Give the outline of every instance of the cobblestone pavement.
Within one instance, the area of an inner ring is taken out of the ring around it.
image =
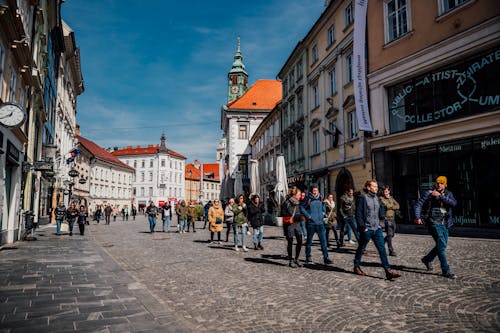
[[[330,258],[335,262],[329,267],[322,265],[321,251],[316,241],[313,250],[313,264],[294,269],[287,267],[285,243],[279,227],[265,227],[264,251],[237,252],[233,250],[231,234],[229,243],[208,244],[209,231],[198,229],[196,233],[149,233],[146,218],[138,217],[137,221],[115,222],[110,225],[91,225],[89,234],[55,237],[52,225],[37,232],[39,241],[16,243],[9,249],[0,252],[0,332],[66,332],[70,331],[127,332],[439,332],[500,332],[500,240],[450,237],[448,252],[450,266],[459,278],[452,280],[441,277],[438,261],[433,272],[427,272],[419,259],[434,245],[431,236],[398,234],[394,240],[399,257],[390,257],[391,265],[402,274],[401,279],[386,281],[373,244],[368,245],[368,255],[363,256],[363,269],[368,276],[362,277],[352,274],[352,267],[355,245],[349,245],[339,250],[330,248]]]

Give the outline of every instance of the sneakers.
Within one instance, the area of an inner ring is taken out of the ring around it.
[[[294,260],[295,263],[297,267],[301,267],[304,265],[300,264],[301,263],[297,260]]]
[[[234,250],[237,252],[241,251],[240,250],[237,245],[236,247],[235,245]]]
[[[69,236],[72,236],[74,234],[71,232],[70,231]]]
[[[258,250],[258,248],[256,244],[254,244],[254,250]]]
[[[360,276],[364,276],[366,275],[361,269],[359,266],[355,266],[353,271],[354,273],[355,274]]]
[[[391,280],[395,278],[399,278],[401,275],[398,273],[388,269],[387,271],[386,269],[386,278],[389,280]]]
[[[396,252],[392,251],[390,253],[389,251],[389,256],[392,256],[397,257],[397,256]]]
[[[247,235],[251,235],[251,233],[248,229],[247,234]]]
[[[355,242],[351,240],[349,240],[348,243],[351,244],[355,244]]]
[[[426,267],[427,271],[432,271],[433,269],[432,264],[431,262],[427,262],[423,257],[421,260],[421,261]]]
[[[264,250],[264,247],[260,244],[262,243],[258,243],[257,248],[260,250]]]
[[[289,262],[289,267],[293,268],[297,268],[298,267],[295,261],[291,260]]]
[[[329,265],[333,263],[333,261],[328,258],[324,258],[324,263],[325,265]]]
[[[456,275],[450,272],[445,272],[447,273],[443,273],[442,276],[450,279],[456,279]]]
[[[313,263],[311,258],[309,257],[307,258],[306,259],[306,264],[312,264]]]
[[[243,252],[248,252],[248,248],[245,246],[242,247]]]

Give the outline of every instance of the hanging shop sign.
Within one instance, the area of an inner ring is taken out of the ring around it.
[[[53,164],[52,162],[40,161],[35,161],[33,167],[34,171],[53,171]]]
[[[73,169],[71,169],[68,173],[69,176],[71,177],[75,177],[79,176],[79,172],[77,170]]]
[[[85,184],[86,183],[86,179],[82,178],[80,178],[79,181],[80,184]]]

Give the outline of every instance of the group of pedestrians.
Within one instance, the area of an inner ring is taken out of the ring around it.
[[[75,201],[71,203],[69,208],[66,208],[63,201],[60,201],[54,212],[55,216],[56,224],[56,235],[59,236],[61,235],[61,227],[65,220],[68,224],[69,230],[69,235],[73,236],[74,223],[77,222],[79,229],[80,233],[83,237],[85,230],[85,225],[89,224],[87,220],[88,215],[86,208],[83,204],[77,209]]]

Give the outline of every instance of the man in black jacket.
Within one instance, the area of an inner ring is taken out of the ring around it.
[[[369,241],[373,240],[380,256],[381,262],[386,274],[386,278],[390,280],[400,277],[400,274],[390,270],[390,267],[385,248],[384,236],[380,224],[385,218],[385,209],[377,194],[378,190],[378,184],[376,180],[372,179],[365,182],[365,193],[358,196],[356,204],[356,217],[357,225],[360,236],[354,260],[354,273],[358,275],[366,275],[360,268],[361,262],[361,258]]]
[[[61,235],[61,225],[66,216],[66,208],[63,201],[61,200],[59,203],[59,207],[58,205],[55,209],[56,229],[56,235],[59,236]]]

